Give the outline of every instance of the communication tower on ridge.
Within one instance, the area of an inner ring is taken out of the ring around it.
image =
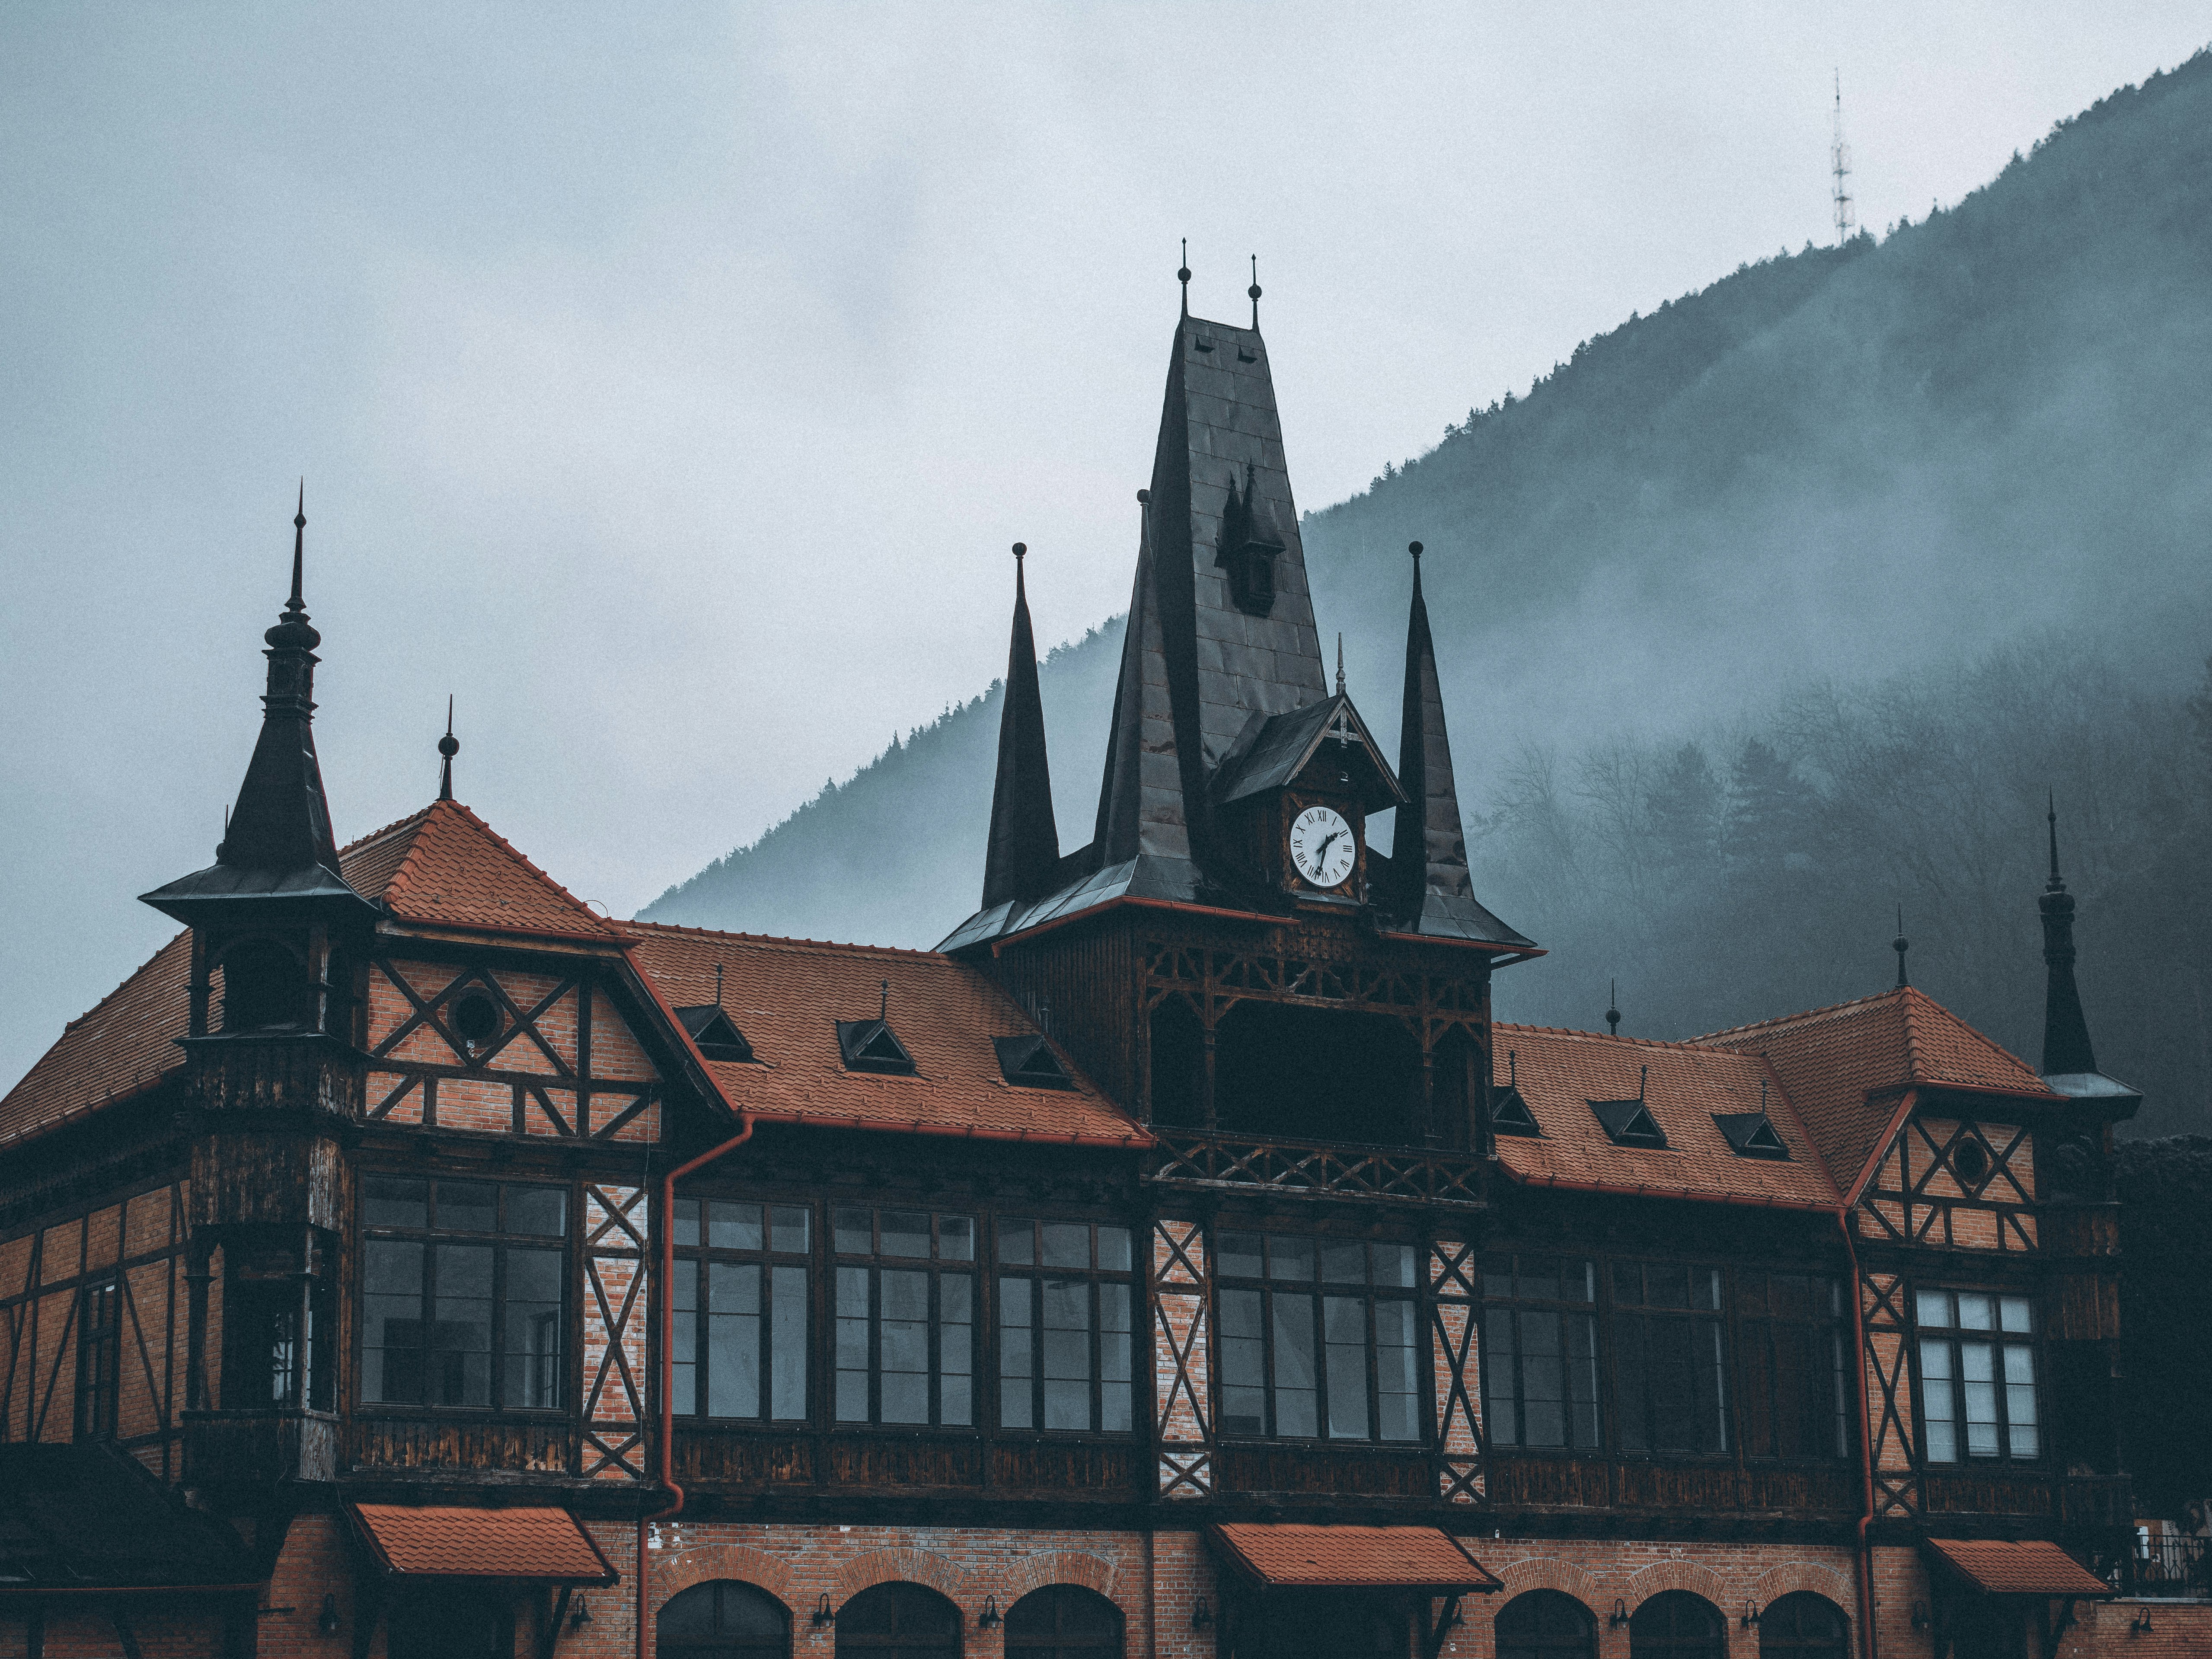
[[[1839,246],[1849,241],[1855,230],[1852,197],[1849,194],[1846,182],[1850,171],[1849,149],[1844,137],[1840,99],[1840,71],[1836,73],[1832,148],[1832,204],[1833,221]]]

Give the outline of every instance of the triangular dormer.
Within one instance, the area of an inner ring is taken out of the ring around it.
[[[1073,1078],[1042,1035],[994,1037],[994,1045],[1004,1079],[1010,1085],[1023,1087],[1066,1090],[1074,1088]]]
[[[755,1059],[751,1046],[720,1005],[710,1004],[675,1009],[676,1015],[705,1059],[720,1061],[748,1062]]]
[[[890,1074],[912,1074],[917,1070],[913,1058],[884,1018],[859,1021],[838,1021],[836,1027],[844,1065],[849,1071]]]
[[[1492,1101],[1491,1125],[1493,1133],[1540,1139],[1542,1132],[1525,1099],[1516,1087],[1510,1087]]]
[[[1598,1121],[1615,1145],[1634,1148],[1652,1150],[1667,1148],[1667,1139],[1640,1097],[1609,1100],[1591,1100],[1588,1103]]]
[[[1712,1114],[1714,1121],[1735,1153],[1741,1157],[1788,1159],[1790,1154],[1765,1111]]]

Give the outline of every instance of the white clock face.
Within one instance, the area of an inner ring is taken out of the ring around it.
[[[1357,854],[1357,840],[1352,826],[1341,814],[1326,806],[1311,806],[1301,812],[1293,822],[1290,835],[1290,849],[1295,868],[1304,880],[1319,888],[1334,888],[1343,884],[1352,873]]]

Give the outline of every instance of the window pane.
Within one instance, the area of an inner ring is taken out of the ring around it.
[[[1046,1223],[1042,1227],[1042,1264],[1048,1267],[1088,1269],[1091,1265],[1090,1231],[1087,1224]]]
[[[1568,1315],[1564,1317],[1567,1339],[1570,1396],[1569,1406],[1574,1446],[1592,1449],[1599,1444],[1597,1407],[1597,1367],[1595,1315]]]
[[[716,1417],[757,1417],[760,1413],[761,1327],[760,1305],[761,1268],[755,1263],[708,1262],[708,1414]]]
[[[1263,1273],[1261,1237],[1257,1234],[1223,1232],[1217,1236],[1218,1272],[1225,1276],[1257,1278]]]
[[[1515,1293],[1513,1259],[1510,1255],[1489,1255],[1481,1259],[1482,1291],[1485,1297],[1495,1299],[1511,1300]]]
[[[1357,1242],[1323,1241],[1321,1246],[1321,1277],[1326,1282],[1335,1284],[1364,1284],[1366,1278],[1365,1246]]]
[[[1370,1419],[1367,1372],[1366,1308],[1364,1297],[1329,1297],[1323,1298],[1323,1331],[1328,1383],[1329,1436],[1334,1438],[1367,1438],[1370,1433]]]
[[[1624,1315],[1613,1318],[1614,1361],[1619,1395],[1618,1411],[1621,1449],[1636,1454],[1654,1449],[1649,1411],[1651,1382],[1647,1337],[1650,1321],[1642,1316]]]
[[[1985,1294],[1962,1292],[1956,1297],[1960,1326],[1963,1330],[1986,1331],[1994,1329],[1993,1298]]]
[[[428,1183],[422,1180],[371,1176],[364,1181],[362,1204],[364,1225],[377,1227],[422,1228],[428,1224]]]
[[[866,1208],[840,1206],[832,1210],[833,1241],[836,1252],[842,1254],[869,1255],[872,1253],[872,1212]]]
[[[999,1281],[1000,1347],[1001,1376],[1000,1419],[1002,1426],[1019,1429],[1032,1427],[1032,1384],[1035,1355],[1030,1280],[1006,1276]],[[1001,1231],[1002,1248],[1006,1235]]]
[[[1315,1243],[1310,1237],[1278,1234],[1267,1236],[1270,1277],[1279,1279],[1310,1282],[1315,1276]]]
[[[1090,1287],[1085,1280],[1045,1280],[1040,1289],[1045,1428],[1084,1431],[1091,1428],[1090,1406],[1091,1347],[1090,1319]]]
[[[2004,1332],[2024,1334],[2031,1330],[2031,1310],[2028,1297],[2006,1297],[2001,1299],[2001,1328]]]
[[[561,1379],[565,1351],[561,1332],[566,1255],[559,1249],[508,1249],[506,1261],[504,1405],[510,1408],[555,1409],[562,1404]]]
[[[1644,1274],[1648,1306],[1668,1309],[1686,1309],[1695,1304],[1692,1298],[1692,1270],[1680,1264],[1650,1263],[1645,1265]]]
[[[802,1420],[807,1416],[806,1395],[807,1315],[806,1270],[803,1267],[781,1266],[772,1268],[771,1346],[772,1416],[778,1420]]]
[[[771,1231],[769,1247],[778,1254],[805,1254],[809,1248],[810,1212],[802,1206],[772,1206],[769,1212]]]
[[[963,1274],[945,1274],[939,1279],[939,1422],[947,1425],[968,1425],[973,1422],[974,1321],[974,1279]]]
[[[880,1254],[888,1257],[927,1258],[931,1255],[929,1216],[927,1212],[892,1211],[882,1212]]]
[[[1923,1290],[1917,1293],[1915,1301],[1916,1320],[1920,1326],[1933,1328],[1948,1328],[1952,1324],[1948,1292]]]
[[[836,1412],[839,1421],[866,1421],[869,1415],[869,1269],[842,1267],[836,1270]],[[839,1212],[842,1228],[842,1218],[854,1212]]]
[[[510,1233],[553,1237],[564,1236],[568,1194],[563,1188],[536,1186],[509,1186],[505,1188],[506,1211],[506,1230]]]
[[[1565,1445],[1565,1358],[1562,1349],[1562,1315],[1548,1311],[1524,1310],[1518,1316],[1519,1355],[1521,1366],[1523,1444],[1534,1447],[1557,1447]]]
[[[1558,1300],[1560,1293],[1560,1265],[1558,1258],[1551,1256],[1534,1256],[1523,1255],[1518,1260],[1518,1294],[1523,1299]]]
[[[1960,1358],[1967,1434],[1967,1450],[1970,1456],[1995,1456],[1999,1453],[1995,1356],[1991,1345],[1984,1342],[1966,1342],[1960,1345]],[[1963,1319],[1966,1297],[1961,1297]]]
[[[1378,1285],[1397,1288],[1413,1288],[1416,1283],[1415,1249],[1409,1244],[1376,1243],[1371,1247],[1373,1282]]]
[[[364,1243],[364,1359],[363,1398],[372,1403],[422,1403],[426,1376],[423,1351],[428,1335],[423,1317],[422,1280],[425,1245],[412,1242],[369,1241]]]
[[[1257,1436],[1265,1433],[1262,1294],[1255,1291],[1222,1290],[1218,1295],[1221,1324],[1220,1352],[1223,1368],[1222,1427],[1224,1433]]]
[[[2034,1459],[2040,1455],[2032,1350],[2025,1346],[2008,1346],[2003,1352],[2006,1411],[2009,1439],[2009,1455],[2021,1459]]]
[[[1305,1296],[1278,1295],[1273,1298],[1272,1357],[1274,1370],[1275,1433],[1285,1437],[1313,1437],[1317,1433],[1316,1346],[1312,1300]]]
[[[939,1256],[944,1261],[972,1261],[975,1255],[975,1224],[972,1217],[957,1215],[945,1215],[938,1218]]]
[[[1132,1237],[1129,1229],[1121,1226],[1101,1224],[1097,1228],[1097,1267],[1104,1270],[1127,1272],[1131,1269],[1133,1263]]]
[[[1103,1283],[1098,1288],[1100,1319],[1100,1373],[1105,1382],[1109,1405],[1102,1427],[1110,1431],[1127,1430],[1131,1425],[1127,1417],[1129,1389],[1133,1370],[1131,1286],[1120,1283]],[[1119,1422],[1110,1403],[1118,1387],[1124,1403]]]
[[[1595,1304],[1595,1264],[1586,1261],[1578,1264],[1578,1272],[1571,1270],[1577,1264],[1570,1264],[1571,1269],[1564,1286],[1565,1301],[1585,1304]]]
[[[930,1276],[927,1271],[884,1269],[878,1279],[881,1311],[878,1338],[881,1376],[881,1420],[887,1423],[927,1423],[928,1418],[929,1332],[928,1312]],[[887,1243],[893,1229],[888,1212],[884,1224]]]
[[[1482,1316],[1481,1362],[1484,1374],[1486,1420],[1493,1443],[1503,1444],[1524,1444],[1518,1421],[1516,1389],[1517,1358],[1515,1327],[1516,1314],[1510,1309],[1492,1307],[1485,1310]]]
[[[1027,1218],[1006,1218],[999,1223],[999,1257],[1001,1261],[1012,1265],[1031,1265],[1035,1260],[1036,1222]]]
[[[435,1224],[441,1230],[490,1232],[495,1227],[495,1188],[489,1183],[439,1181],[435,1187]]]
[[[674,1242],[679,1246],[696,1246],[701,1242],[702,1202],[695,1198],[679,1198],[675,1200],[673,1214]]]
[[[763,1248],[761,1206],[756,1203],[713,1200],[708,1203],[707,1219],[708,1246],[715,1249],[758,1251]]]
[[[432,1247],[434,1297],[429,1337],[431,1380],[425,1404],[480,1406],[489,1404],[493,1255],[491,1247],[444,1244]]]
[[[697,1282],[702,1267],[696,1261],[678,1260],[674,1267],[671,1396],[674,1413],[689,1415],[697,1411],[696,1389],[697,1335]]]
[[[1386,1441],[1407,1441],[1418,1439],[1417,1309],[1412,1302],[1378,1299],[1374,1304],[1379,1437]]]
[[[1638,1263],[1617,1261],[1613,1265],[1613,1297],[1615,1304],[1625,1305],[1641,1305],[1644,1302],[1642,1270]]]
[[[1955,1462],[1959,1459],[1951,1352],[1948,1340],[1924,1338],[1920,1345],[1923,1390],[1923,1409],[1925,1424],[1928,1460],[1933,1462]]]

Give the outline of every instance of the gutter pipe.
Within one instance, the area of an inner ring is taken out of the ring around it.
[[[1853,1365],[1863,1490],[1862,1513],[1856,1523],[1856,1564],[1863,1659],[1878,1659],[1874,1611],[1869,1529],[1875,1510],[1872,1465],[1872,1432],[1868,1409],[1863,1291],[1848,1202],[1833,1212],[1844,1243],[1850,1267],[1854,1355]]]

